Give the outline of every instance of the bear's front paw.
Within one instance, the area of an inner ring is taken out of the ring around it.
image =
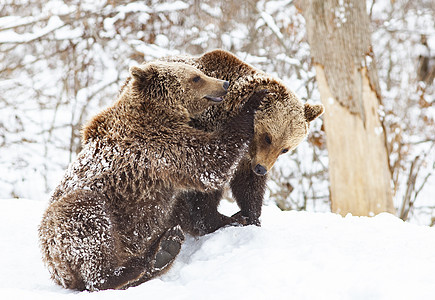
[[[260,222],[259,218],[253,217],[249,217],[242,215],[242,213],[240,210],[239,212],[233,215],[232,218],[239,224],[245,226],[252,225],[261,226],[261,222]]]
[[[247,101],[244,106],[244,109],[248,112],[255,112],[258,108],[262,102],[263,98],[270,92],[266,89],[261,89],[263,90],[255,91],[254,92]]]

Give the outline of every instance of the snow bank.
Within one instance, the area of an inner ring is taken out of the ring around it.
[[[435,294],[435,229],[406,223],[386,213],[373,218],[354,217],[350,216],[344,218],[330,213],[282,212],[272,207],[265,207],[262,219],[263,227],[230,227],[197,239],[188,238],[172,269],[161,277],[125,291],[107,291],[92,293],[78,293],[65,290],[52,283],[41,261],[37,241],[37,227],[46,204],[39,201],[13,199],[0,201],[0,267],[0,298],[5,299],[120,299],[137,299],[142,298],[155,299],[431,299]],[[235,207],[227,203],[221,210],[231,213]]]

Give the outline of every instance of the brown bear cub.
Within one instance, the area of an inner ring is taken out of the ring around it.
[[[139,284],[167,270],[180,250],[184,237],[182,229],[171,219],[178,195],[183,192],[192,191],[209,192],[221,188],[231,177],[238,163],[246,154],[249,144],[253,137],[255,111],[267,91],[252,92],[241,110],[218,130],[206,132],[192,127],[189,122],[205,109],[220,102],[227,91],[229,82],[209,77],[194,67],[175,62],[152,62],[130,69],[131,77],[124,86],[116,102],[93,118],[83,131],[83,149],[68,169],[63,180],[54,192],[39,228],[39,236],[44,260],[54,280],[65,288],[80,290],[122,289]]]
[[[255,117],[255,136],[249,147],[249,152],[240,162],[234,175],[229,182],[233,196],[240,208],[240,212],[230,218],[218,213],[217,208],[222,197],[222,189],[209,192],[191,191],[179,195],[178,208],[174,210],[174,223],[182,225],[183,230],[195,235],[200,235],[212,232],[221,227],[236,221],[245,225],[253,224],[260,225],[260,217],[268,172],[280,155],[291,151],[297,147],[303,139],[307,136],[310,122],[322,114],[324,109],[321,104],[313,105],[301,102],[294,93],[279,80],[261,71],[242,61],[229,52],[221,50],[214,50],[197,57],[167,57],[162,60],[181,62],[196,67],[209,76],[231,82],[223,105],[208,108],[201,114],[193,118],[191,124],[196,128],[208,131],[213,131],[224,127],[228,120],[242,108],[247,98],[254,90],[267,89],[268,93],[265,97]]]

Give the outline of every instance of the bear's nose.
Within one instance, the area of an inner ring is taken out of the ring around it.
[[[224,81],[223,86],[224,90],[227,91],[228,91],[229,83],[228,81]]]
[[[267,171],[265,167],[259,164],[257,164],[254,169],[254,172],[258,175],[264,175],[268,172]]]

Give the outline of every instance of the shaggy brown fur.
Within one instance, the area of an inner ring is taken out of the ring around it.
[[[185,234],[170,218],[178,195],[182,192],[191,191],[208,192],[220,188],[231,177],[237,164],[246,153],[254,131],[254,112],[265,95],[265,91],[253,93],[240,112],[218,131],[207,132],[192,128],[188,123],[192,117],[221,100],[221,96],[225,94],[228,82],[208,77],[193,67],[180,63],[154,62],[131,68],[131,78],[124,87],[118,99],[113,105],[94,117],[84,129],[83,136],[84,147],[75,162],[71,164],[59,186],[55,189],[39,229],[40,242],[44,260],[54,280],[65,288],[81,290],[121,289],[139,284],[167,270],[179,252]]]
[[[270,92],[265,98],[255,118],[255,134],[254,139],[250,146],[249,153],[240,163],[236,172],[230,182],[232,193],[241,210],[232,218],[227,218],[216,211],[222,195],[221,191],[207,194],[196,192],[185,193],[180,195],[175,222],[182,224],[184,229],[193,234],[203,234],[211,232],[236,220],[244,224],[260,224],[259,220],[266,182],[266,175],[280,155],[294,150],[308,134],[309,123],[323,113],[323,105],[303,104],[281,81],[245,63],[230,53],[222,50],[215,50],[198,57],[169,57],[164,60],[182,62],[196,67],[209,76],[229,81],[230,85],[226,96],[224,105],[211,107],[191,121],[196,128],[212,131],[223,127],[231,116],[238,112],[246,100],[245,96],[258,89],[266,89]]]

